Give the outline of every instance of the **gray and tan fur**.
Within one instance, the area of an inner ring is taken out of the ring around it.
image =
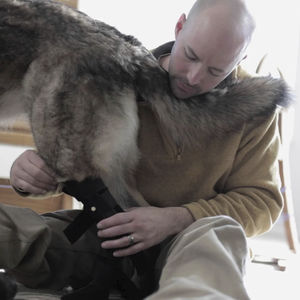
[[[134,37],[124,35],[112,27],[65,6],[51,1],[37,0],[0,0],[0,120],[15,118],[19,114],[27,114],[30,122],[38,153],[56,173],[60,181],[73,179],[79,181],[87,177],[96,177],[101,176],[119,202],[123,207],[134,204],[128,202],[127,187],[124,178],[126,173],[134,168],[138,161],[139,153],[136,141],[139,124],[137,110],[136,95],[140,96],[148,102],[158,114],[162,122],[176,142],[193,143],[199,134],[224,134],[240,127],[243,123],[269,115],[279,105],[285,105],[287,89],[283,81],[270,78],[257,78],[234,82],[224,88],[220,87],[210,93],[182,101],[173,96],[169,87],[168,76],[160,67],[156,59]]]

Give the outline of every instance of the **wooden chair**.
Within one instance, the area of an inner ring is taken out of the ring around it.
[[[299,253],[299,247],[298,234],[295,220],[294,211],[293,199],[291,189],[290,169],[289,158],[289,144],[290,146],[289,134],[287,133],[286,120],[288,113],[282,111],[279,116],[279,121],[278,123],[282,149],[281,154],[279,160],[279,173],[281,181],[281,192],[283,196],[284,201],[284,205],[282,213],[282,216],[285,229],[285,233],[289,248],[289,249],[295,253]]]
[[[290,128],[288,124],[288,119],[294,111],[289,110],[285,111],[281,111],[279,115],[278,127],[281,143],[281,151],[280,156],[278,161],[279,165],[279,172],[281,183],[281,192],[283,197],[284,203],[282,214],[283,221],[285,229],[285,234],[288,245],[290,250],[295,253],[299,253],[299,245],[298,234],[295,220],[294,211],[293,199],[291,189],[290,169],[289,150],[290,143],[291,139]],[[260,61],[256,69],[256,74],[267,73],[262,69],[266,67],[265,66],[265,62],[267,57],[267,53]],[[276,68],[277,74],[281,78],[285,78],[279,68]]]

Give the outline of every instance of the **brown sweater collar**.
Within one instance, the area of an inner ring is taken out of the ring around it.
[[[171,42],[168,42],[160,46],[153,50],[152,51],[153,56],[157,59],[162,55],[164,55],[170,53],[174,44],[174,41],[169,41]]]

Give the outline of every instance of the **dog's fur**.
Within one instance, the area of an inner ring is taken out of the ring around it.
[[[0,120],[13,118],[19,114],[28,114],[38,153],[56,173],[60,181],[71,180],[81,181],[87,177],[102,177],[123,208],[135,204],[128,203],[127,190],[124,175],[128,170],[132,170],[138,162],[139,153],[136,141],[139,125],[136,98],[137,94],[150,104],[174,140],[183,143],[194,143],[199,135],[207,134],[220,135],[240,128],[243,123],[261,119],[272,113],[278,105],[285,105],[287,98],[287,87],[283,81],[266,77],[246,79],[238,82],[232,81],[224,87],[221,85],[210,93],[182,101],[173,96],[169,86],[168,75],[158,64],[157,60],[133,37],[122,34],[114,28],[58,3],[41,0],[0,0]]]

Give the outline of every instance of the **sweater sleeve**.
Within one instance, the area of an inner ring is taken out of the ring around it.
[[[232,168],[223,184],[221,191],[213,198],[208,200],[200,199],[196,202],[189,203],[183,206],[189,209],[195,219],[211,216],[220,215],[227,215],[238,221],[243,227],[248,236],[254,236],[269,230],[280,215],[283,205],[282,195],[279,188],[278,155],[280,143],[278,129],[278,116],[277,113],[253,129],[250,125],[245,126],[244,134],[235,158]]]

